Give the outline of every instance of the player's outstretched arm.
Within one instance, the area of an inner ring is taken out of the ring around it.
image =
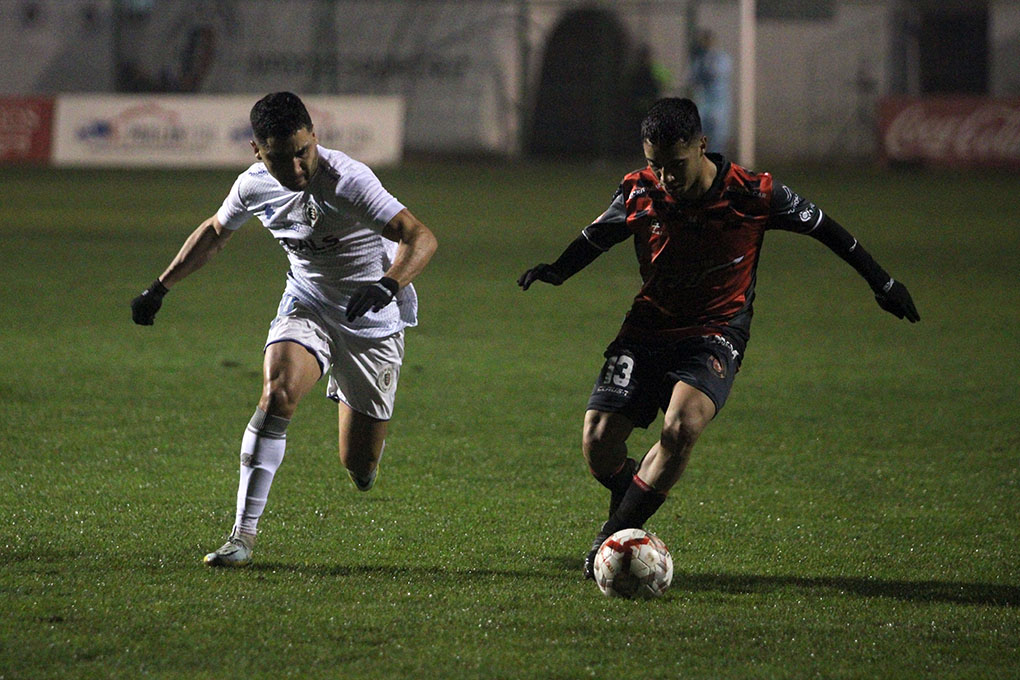
[[[569,245],[555,262],[551,264],[541,263],[529,269],[519,277],[518,284],[525,292],[536,280],[558,286],[595,260],[604,251],[593,244],[583,233]]]
[[[174,259],[161,276],[131,302],[132,316],[135,323],[142,325],[152,325],[156,314],[160,308],[164,297],[173,285],[201,267],[214,255],[222,249],[234,232],[221,226],[215,214],[197,227],[187,239]]]
[[[882,309],[902,319],[906,319],[912,323],[921,320],[918,311],[905,285],[890,276],[849,232],[826,214],[810,235],[823,243],[852,266],[868,283],[875,295],[876,300]]]
[[[438,241],[432,232],[407,209],[402,209],[386,226],[383,231],[383,236],[399,243],[392,265],[378,281],[361,286],[352,293],[346,311],[347,321],[353,321],[369,311],[379,311],[393,300],[400,288],[407,285],[422,272],[438,247]]]

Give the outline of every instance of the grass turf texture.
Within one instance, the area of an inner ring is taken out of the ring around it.
[[[368,495],[355,492],[335,457],[335,407],[316,390],[297,411],[250,570],[218,571],[202,567],[201,556],[221,543],[232,521],[239,440],[259,393],[262,342],[284,282],[285,257],[258,223],[249,223],[216,260],[170,293],[153,329],[132,325],[127,302],[160,273],[191,229],[218,206],[235,173],[1,170],[0,367],[0,597],[0,678],[212,677],[477,678],[989,678],[1020,674],[1020,516],[1016,299],[1020,179],[1005,174],[787,170],[778,176],[843,222],[913,293],[923,320],[914,327],[881,311],[858,276],[816,241],[779,232],[766,237],[752,342],[729,404],[698,444],[689,471],[649,526],[671,547],[677,574],[665,598],[652,602],[609,601],[580,576],[581,558],[604,513],[606,496],[588,475],[579,451],[580,422],[590,385],[639,281],[629,246],[621,245],[563,286],[518,290],[515,277],[535,262],[549,260],[604,208],[627,166],[438,164],[422,162],[380,172],[383,182],[440,236],[441,249],[419,283],[422,324],[412,331],[380,483]],[[653,442],[655,428],[633,434],[630,450],[639,455]]]

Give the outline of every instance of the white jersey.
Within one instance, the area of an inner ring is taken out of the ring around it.
[[[344,331],[366,338],[386,337],[417,323],[417,298],[413,286],[407,285],[398,292],[395,301],[378,312],[370,312],[352,322],[347,321],[344,314],[351,294],[358,286],[377,281],[391,265],[398,244],[381,235],[382,228],[405,207],[385,190],[370,168],[341,152],[318,146],[319,166],[305,190],[296,192],[285,188],[269,174],[260,161],[239,176],[217,213],[218,220],[227,229],[236,230],[254,214],[274,236],[286,252],[290,263],[285,292]]]

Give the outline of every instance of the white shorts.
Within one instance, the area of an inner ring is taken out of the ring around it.
[[[329,327],[316,313],[298,304],[281,305],[281,311],[272,322],[265,346],[284,341],[296,342],[306,348],[318,361],[322,374],[329,376],[326,396],[338,402],[343,402],[355,411],[380,420],[389,420],[392,415],[396,389],[404,352],[404,330],[383,338],[363,338]]]

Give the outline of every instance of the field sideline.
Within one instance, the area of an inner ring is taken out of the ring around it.
[[[955,679],[1020,677],[1020,434],[1018,284],[1020,176],[989,172],[776,169],[778,178],[840,220],[913,294],[923,321],[912,326],[881,311],[856,273],[812,239],[776,232],[766,236],[751,344],[729,403],[698,444],[687,474],[649,525],[672,550],[677,576],[665,598],[650,603],[608,600],[580,576],[581,559],[607,503],[580,457],[580,423],[590,385],[638,283],[632,248],[624,243],[562,286],[519,291],[515,278],[536,261],[549,261],[607,206],[618,180],[632,165],[442,163],[421,160],[378,172],[385,185],[438,234],[441,250],[418,282],[422,324],[409,332],[397,407],[378,485],[368,495],[356,492],[336,459],[335,407],[317,390],[302,404],[288,433],[288,454],[275,482],[251,569],[231,572],[205,569],[200,557],[220,544],[232,521],[240,438],[260,391],[261,345],[284,283],[286,257],[257,222],[248,223],[214,262],[173,290],[151,329],[132,325],[128,302],[164,268],[190,230],[216,209],[237,173],[56,170],[0,167],[0,306],[4,317],[0,353],[0,680],[64,678],[869,678]],[[630,438],[638,455],[653,442],[654,428]]]

